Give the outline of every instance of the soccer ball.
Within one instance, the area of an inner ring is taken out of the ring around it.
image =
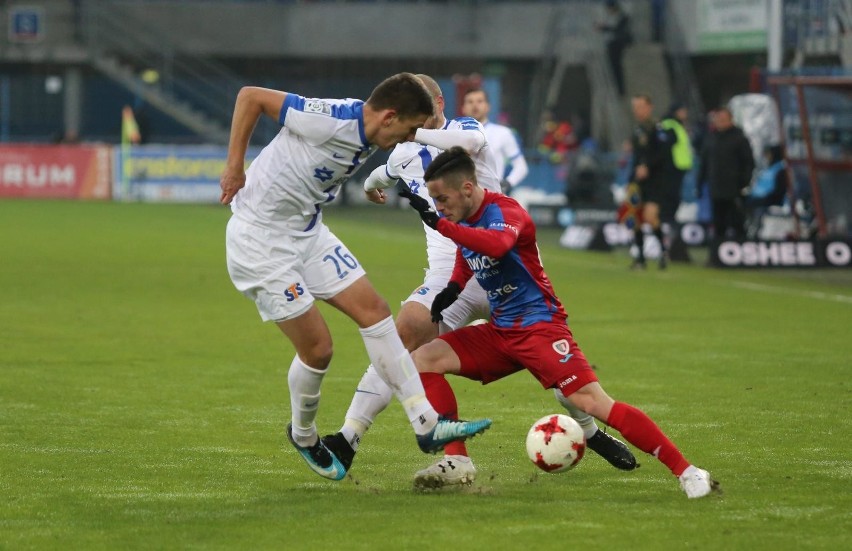
[[[583,457],[586,447],[586,442],[583,430],[576,421],[567,415],[559,414],[551,414],[536,421],[528,432],[526,440],[526,450],[531,461],[539,468],[550,473],[557,473],[569,470],[576,466]]]

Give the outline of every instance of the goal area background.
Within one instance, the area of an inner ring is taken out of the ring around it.
[[[852,76],[794,76],[768,75],[767,82],[770,92],[777,102],[782,130],[781,137],[787,168],[791,204],[798,206],[793,211],[802,218],[808,234],[799,237],[820,236],[852,237]]]

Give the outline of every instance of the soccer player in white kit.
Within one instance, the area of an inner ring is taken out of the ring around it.
[[[448,443],[480,433],[490,426],[490,420],[463,422],[440,419],[427,399],[417,371],[398,335],[388,306],[371,285],[357,259],[323,223],[321,205],[334,199],[341,186],[376,148],[388,149],[411,138],[434,112],[432,98],[419,79],[409,73],[396,74],[379,84],[366,102],[352,99],[314,99],[270,89],[244,87],[238,94],[233,115],[227,163],[221,178],[221,203],[230,204],[233,212],[226,229],[227,269],[236,288],[255,302],[263,321],[274,321],[297,350],[288,372],[292,420],[287,429],[288,438],[313,471],[326,478],[340,480],[347,472],[339,460],[319,439],[315,422],[320,399],[320,386],[332,356],[332,336],[313,300],[324,300],[357,322],[369,356],[383,382],[392,388],[413,425],[420,449],[433,454]],[[244,172],[244,160],[251,134],[261,114],[276,119],[283,127]]]
[[[527,176],[529,169],[514,133],[510,128],[493,122],[489,120],[490,106],[486,92],[479,88],[468,90],[463,97],[462,111],[464,115],[475,119],[483,125],[488,143],[494,154],[494,169],[501,181],[501,186],[504,193],[508,193],[521,182]],[[505,173],[508,166],[509,172]]]
[[[470,116],[447,120],[444,115],[444,99],[437,81],[426,75],[418,75],[433,96],[436,116],[415,133],[415,141],[399,144],[391,154],[386,165],[376,168],[364,183],[368,199],[380,205],[386,202],[385,190],[400,180],[413,192],[431,202],[423,178],[430,161],[444,150],[457,145],[467,150],[474,161],[478,180],[484,188],[500,193],[500,181],[494,169],[494,158],[481,124]],[[455,302],[443,311],[443,319],[438,325],[432,322],[430,310],[437,294],[445,288],[452,274],[456,256],[456,244],[424,224],[426,234],[428,267],[423,284],[416,288],[404,302],[397,319],[397,328],[404,344],[412,352],[441,334],[461,328],[475,320],[490,318],[489,302],[484,289],[474,284],[466,286]],[[381,379],[372,364],[362,378],[354,395],[341,431],[322,439],[348,470],[363,436],[379,413],[389,405],[392,397],[391,390]],[[444,457],[415,474],[415,487],[430,487],[468,484],[475,479],[476,470],[462,441],[446,444]],[[635,466],[635,460],[626,446],[601,432],[595,440],[602,456],[621,454],[622,461]],[[430,386],[429,393],[452,405],[447,409],[457,412],[454,394],[450,385],[442,375],[430,374],[424,383]],[[600,432],[592,417],[571,406],[566,400],[559,400],[584,428],[589,437]]]

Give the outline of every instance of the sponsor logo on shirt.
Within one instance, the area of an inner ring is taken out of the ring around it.
[[[513,233],[518,234],[517,228],[511,225],[504,222],[493,222],[489,225],[489,229],[510,229]]]
[[[577,375],[571,375],[571,376],[564,380],[558,383],[558,388],[563,388],[567,386],[573,382],[578,379]]]
[[[475,272],[477,271],[491,269],[499,265],[499,260],[488,256],[478,256],[470,258],[465,258],[471,270]]]
[[[511,284],[507,284],[502,287],[496,289],[490,290],[487,293],[489,299],[496,299],[507,296],[512,293],[519,288]]]

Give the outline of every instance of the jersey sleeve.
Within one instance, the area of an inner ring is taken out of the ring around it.
[[[470,227],[450,222],[444,218],[439,219],[437,230],[443,235],[451,239],[458,244],[470,250],[480,254],[497,258],[502,258],[514,247],[525,225],[525,219],[522,208],[516,203],[510,203],[499,205],[492,203],[493,207],[499,209],[501,216],[493,216],[486,227]]]
[[[509,162],[511,167],[510,171],[505,178],[513,188],[528,176],[529,168],[524,156],[517,138],[510,128],[505,128],[505,137],[503,141],[503,148],[502,153]]]
[[[329,101],[313,98],[308,98],[292,93],[287,93],[279,117],[279,123],[290,131],[302,137],[308,144],[315,146],[325,143],[334,136],[338,128],[338,120],[334,111],[341,109]]]
[[[394,185],[397,179],[397,178],[390,175],[388,171],[388,165],[381,165],[373,170],[364,181],[364,190],[368,192],[379,189],[386,189]]]
[[[421,129],[416,130],[415,141],[422,144],[432,146],[442,150],[450,149],[451,147],[458,146],[473,154],[477,153],[486,145],[486,139],[484,133],[480,132],[460,129]]]

